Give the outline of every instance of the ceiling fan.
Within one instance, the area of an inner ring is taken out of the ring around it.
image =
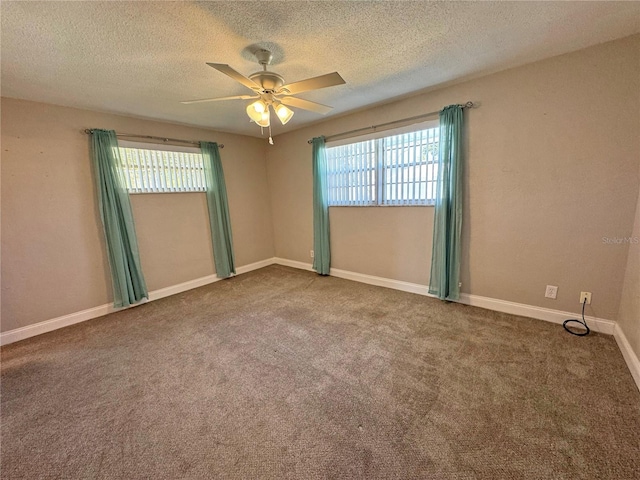
[[[246,77],[226,64],[206,63],[210,66],[230,77],[253,91],[253,95],[242,95],[185,101],[181,104],[189,104],[228,100],[239,100],[258,99],[246,106],[246,111],[249,118],[261,127],[270,127],[270,107],[274,110],[275,114],[283,125],[289,121],[294,113],[288,106],[323,114],[328,113],[333,107],[295,97],[299,93],[338,85],[346,83],[337,72],[327,74],[288,84],[286,84],[282,75],[266,70],[273,57],[269,50],[263,49],[254,53],[263,70],[252,74]]]

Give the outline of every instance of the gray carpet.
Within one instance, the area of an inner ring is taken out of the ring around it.
[[[273,266],[34,338],[2,348],[2,417],[1,474],[3,479],[377,479],[640,479],[640,395],[612,337],[596,334],[581,339],[565,333],[559,325],[494,312],[278,266]]]

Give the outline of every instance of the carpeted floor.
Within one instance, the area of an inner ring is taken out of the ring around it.
[[[640,479],[640,395],[612,337],[596,334],[581,339],[565,333],[561,326],[494,312],[278,266],[273,266],[34,338],[2,348],[2,414],[1,473],[3,479],[430,479]]]

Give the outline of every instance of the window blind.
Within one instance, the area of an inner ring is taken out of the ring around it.
[[[329,205],[336,206],[399,205],[428,205],[434,203],[437,171],[439,128],[435,127],[411,132],[370,139],[354,143],[338,145],[327,149]]]
[[[383,189],[380,203],[386,205],[416,205],[433,203],[435,193],[434,189],[437,171],[438,137],[439,132],[437,128],[388,137],[381,139],[383,151]]]
[[[200,153],[120,147],[120,158],[127,188],[130,193],[155,193],[178,192],[205,192],[205,184],[203,159]]]
[[[377,166],[376,143],[373,139],[362,142],[339,146],[327,149],[327,158],[329,205],[370,205],[375,204],[376,194],[376,172]]]

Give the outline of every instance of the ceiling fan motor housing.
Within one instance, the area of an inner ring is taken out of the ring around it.
[[[266,92],[271,93],[277,90],[284,85],[284,78],[278,74],[273,72],[265,71],[260,71],[262,72],[257,72],[250,75],[249,78],[257,84],[261,86]]]

